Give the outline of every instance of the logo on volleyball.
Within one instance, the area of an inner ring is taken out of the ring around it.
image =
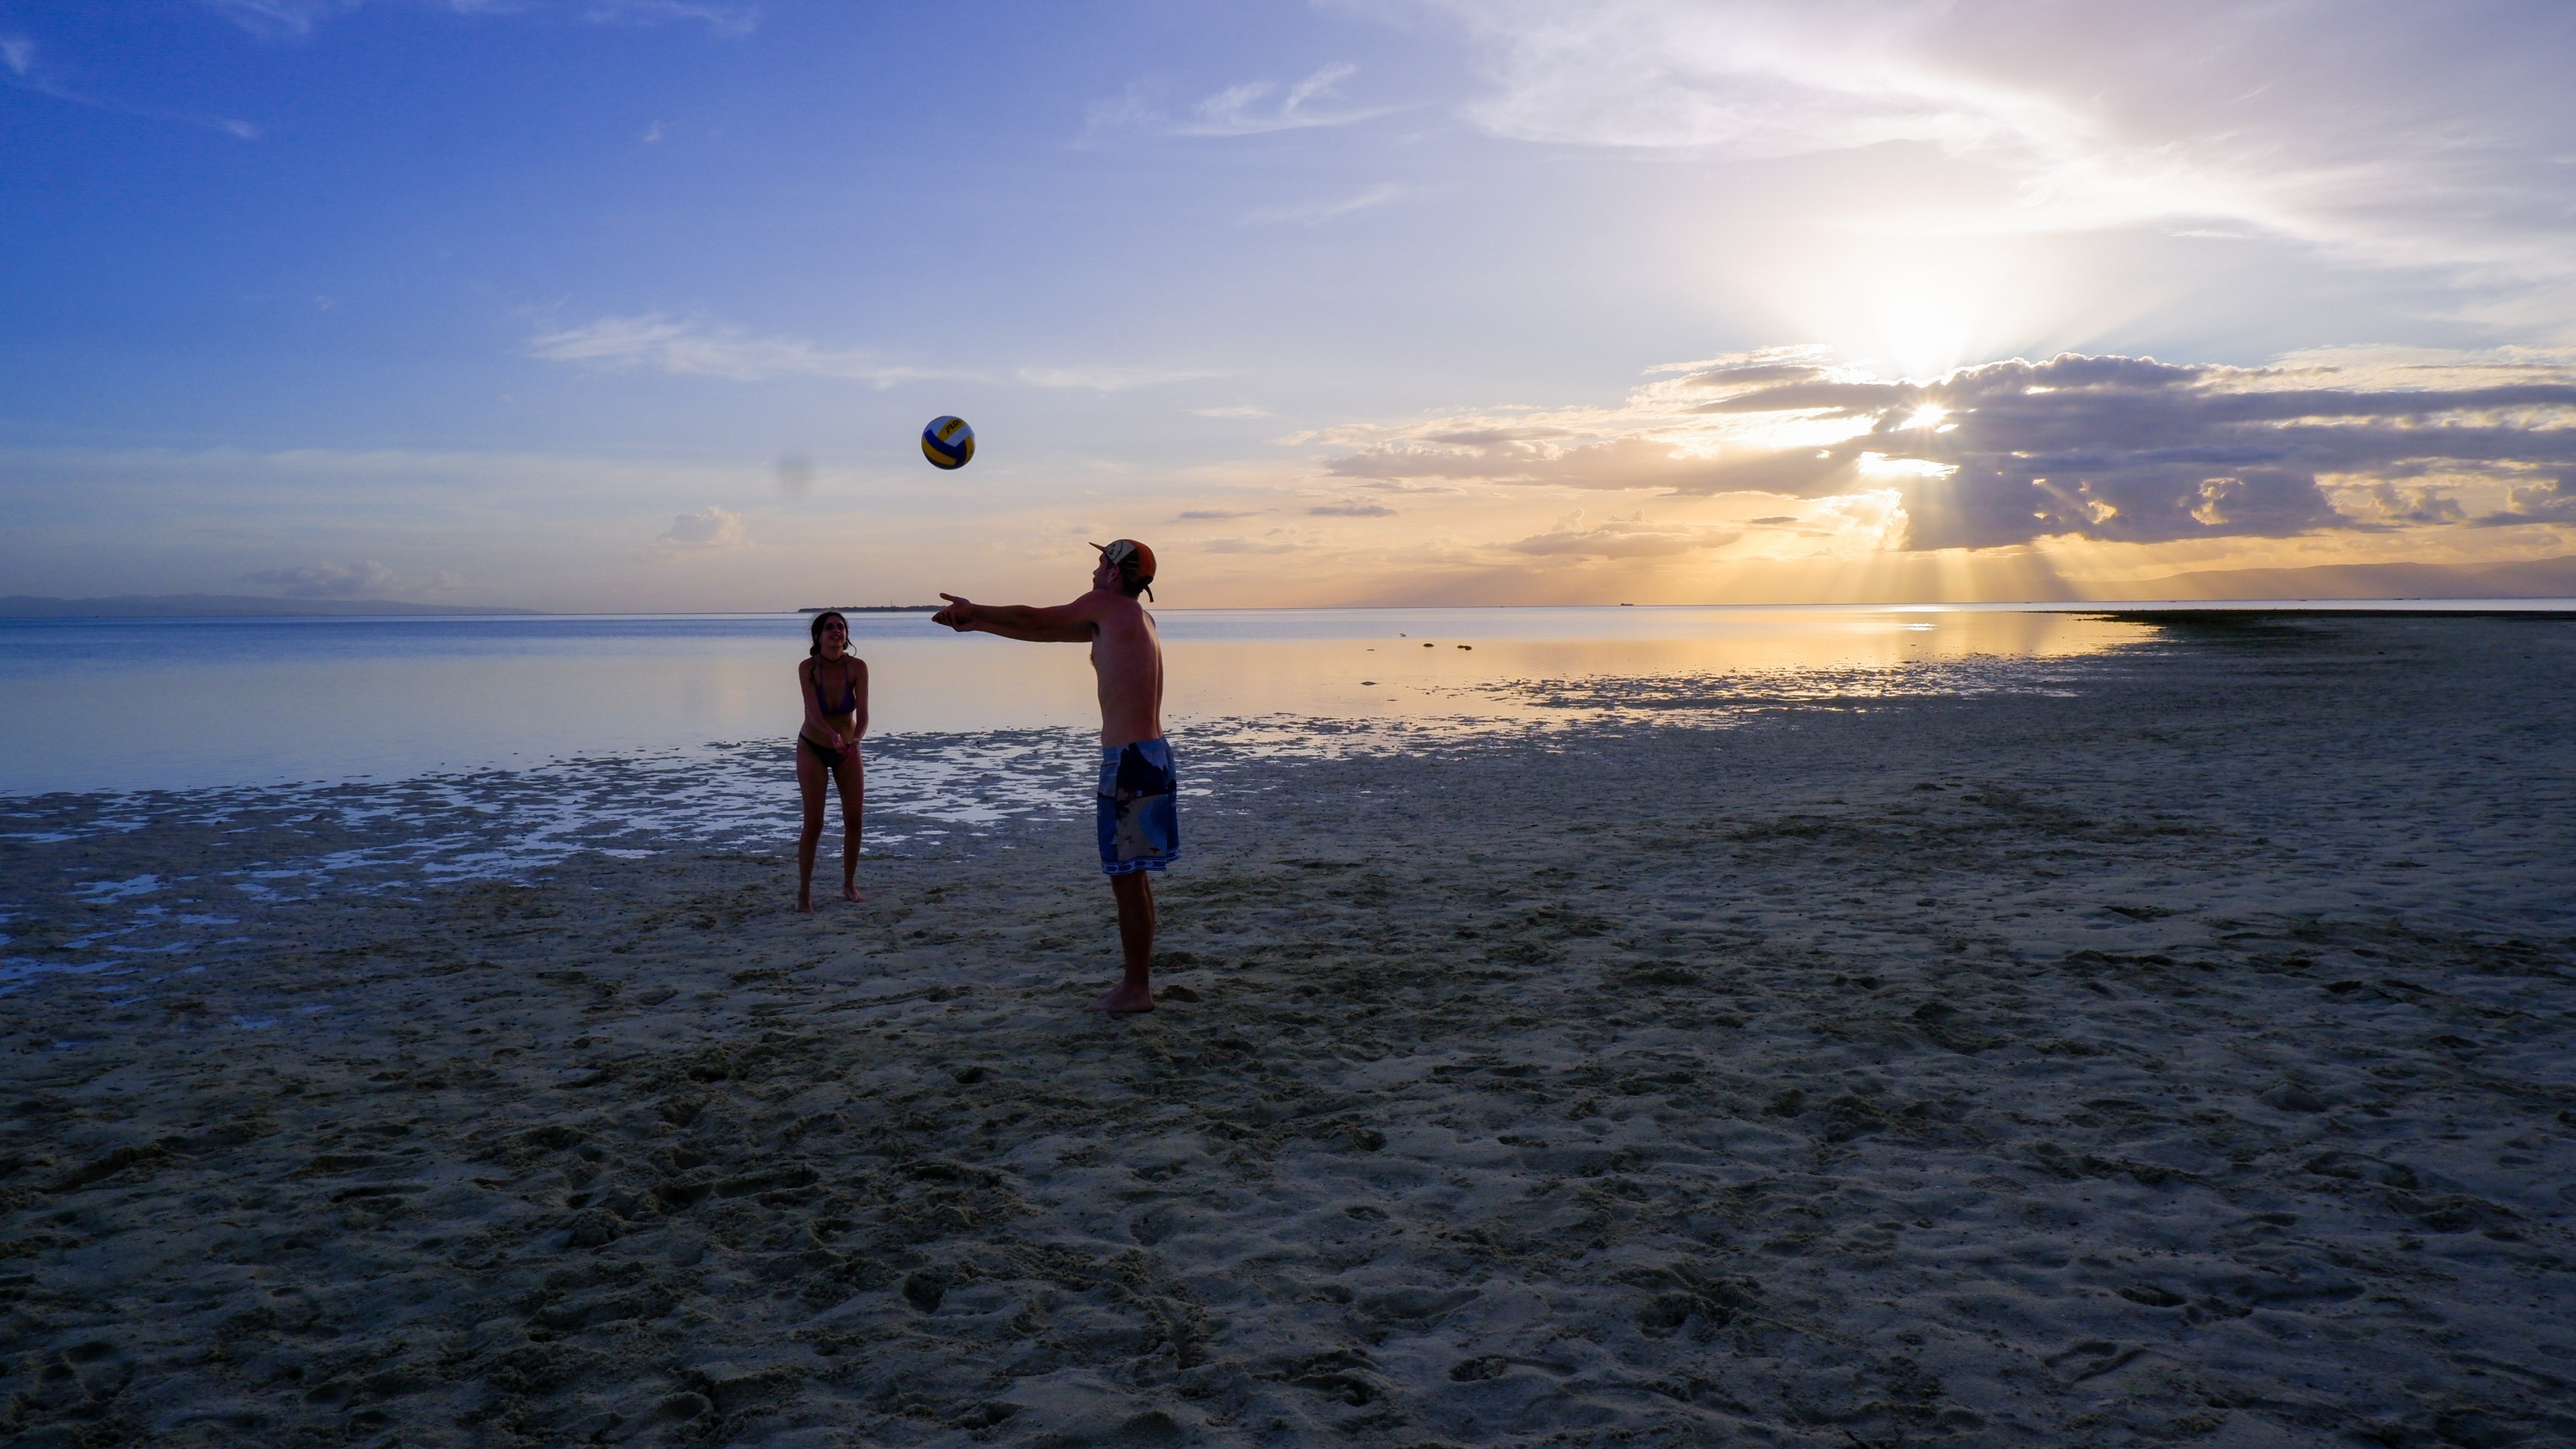
[[[963,419],[953,416],[941,416],[931,421],[922,432],[921,445],[924,456],[934,465],[946,471],[963,467],[973,456],[975,444],[973,430]]]

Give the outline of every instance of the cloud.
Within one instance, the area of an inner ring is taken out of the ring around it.
[[[1998,0],[1614,0],[1575,8],[1540,0],[1423,0],[1461,26],[1484,87],[1463,114],[1491,134],[1528,141],[1764,158],[1908,145],[2004,183],[2000,197],[1973,184],[1952,188],[1957,201],[1920,203],[1909,225],[1974,232],[2156,226],[2181,234],[2284,237],[2378,266],[2459,268],[2490,280],[2576,277],[2576,169],[2565,164],[2565,136],[2576,132],[2576,93],[2560,75],[2576,23],[2565,10],[2289,0],[2276,4],[2054,5]]]
[[[358,8],[364,0],[199,0],[199,3],[221,15],[255,37],[273,40],[295,38],[309,34],[320,20],[337,13]]]
[[[1200,552],[1216,554],[1276,554],[1294,552],[1305,546],[1303,542],[1286,535],[1286,530],[1273,530],[1259,538],[1232,537],[1208,541],[1194,546]]]
[[[1224,510],[1188,510],[1177,515],[1175,521],[1223,521],[1258,516],[1259,510],[1246,511]]]
[[[831,348],[798,338],[756,336],[735,328],[655,314],[606,316],[588,324],[536,334],[525,346],[527,356],[617,371],[643,371],[755,381],[802,377],[856,382],[881,389],[920,380],[990,380],[969,370],[934,368],[896,362],[863,349]],[[1018,369],[1011,375],[1026,386],[1113,392],[1219,375],[1201,368],[1096,364]]]
[[[262,134],[261,128],[247,121],[169,111],[101,98],[74,87],[42,62],[35,41],[25,35],[0,35],[0,67],[5,67],[5,82],[14,88],[109,113],[218,130],[242,140],[258,140]]]
[[[2437,524],[2465,522],[2469,516],[2463,504],[2455,497],[2430,484],[2409,486],[2382,481],[2342,486],[2322,485],[2335,509],[2357,526],[2397,527],[2412,524]]]
[[[1887,380],[1841,371],[1810,350],[1777,350],[1664,369],[1619,408],[1454,416],[1400,429],[1340,429],[1324,436],[1361,446],[1324,463],[1328,475],[1359,479],[1434,479],[1573,488],[1824,498],[1883,491],[1901,500],[1906,548],[1998,547],[2055,535],[2135,542],[2230,536],[2279,537],[2319,530],[2435,525],[2469,516],[2453,495],[2466,486],[2504,495],[2506,507],[2481,522],[2560,522],[2576,489],[2576,359],[2521,356],[2361,369],[2323,365],[2246,369],[2080,354],[1992,363],[1927,381]]]
[[[1276,416],[1270,411],[1256,407],[1237,405],[1190,409],[1192,415],[1217,419],[1262,419]]]
[[[538,334],[527,343],[526,354],[537,358],[617,370],[639,370],[755,381],[787,377],[816,377],[858,382],[880,388],[914,380],[955,377],[959,374],[894,363],[865,351],[824,348],[800,339],[750,336],[737,329],[676,320],[662,314],[603,317],[587,325]]]
[[[1140,87],[1130,87],[1119,99],[1095,103],[1090,109],[1084,134],[1087,139],[1118,131],[1140,131],[1179,136],[1230,137],[1353,124],[1392,113],[1394,107],[1362,108],[1336,104],[1338,84],[1358,71],[1351,63],[1332,63],[1285,87],[1273,80],[1257,80],[1231,86],[1200,99],[1177,118],[1165,114]]]
[[[263,571],[240,575],[239,582],[277,590],[281,596],[295,598],[352,598],[378,596],[394,584],[395,573],[380,562],[368,560],[349,564],[328,564]]]
[[[1373,186],[1353,195],[1336,200],[1262,207],[1246,215],[1247,224],[1261,225],[1291,223],[1312,226],[1343,216],[1382,205],[1402,195],[1405,189],[1390,182]]]
[[[654,540],[657,546],[675,549],[722,549],[742,543],[744,536],[739,515],[713,505],[697,512],[675,515],[671,528]]]
[[[1347,501],[1308,507],[1305,511],[1308,515],[1356,517],[1388,517],[1396,515],[1397,510],[1373,502],[1361,501]]]
[[[1356,65],[1334,62],[1281,90],[1277,83],[1264,80],[1235,85],[1207,97],[1192,108],[1190,119],[1170,128],[1178,134],[1227,136],[1350,124],[1381,112],[1309,108],[1311,102],[1334,99],[1337,84],[1357,71]],[[1268,100],[1274,93],[1280,96],[1275,105]]]
[[[2474,520],[2488,526],[2536,523],[2576,524],[2576,471],[2558,477],[2510,487],[2504,508]]]
[[[705,25],[712,35],[729,38],[747,35],[757,28],[761,9],[755,4],[706,3],[702,0],[590,0],[582,6],[582,18],[596,24],[650,26],[678,22],[695,22]],[[468,6],[460,0],[460,10]]]
[[[1715,527],[1646,523],[1642,510],[1624,517],[1615,516],[1591,528],[1582,527],[1583,513],[1578,510],[1548,531],[1505,545],[1514,552],[1536,555],[1590,556],[1613,559],[1659,557],[1722,546],[1742,536],[1739,531]]]
[[[1205,369],[1102,365],[1019,369],[1014,373],[1019,380],[1031,386],[1060,389],[1083,389],[1112,392],[1221,375]]]
[[[2068,116],[2043,97],[1952,76],[1909,42],[1925,29],[1919,7],[1882,5],[1883,24],[1852,28],[1847,6],[1742,4],[1726,9],[1688,3],[1608,3],[1576,13],[1549,4],[1459,2],[1439,7],[1459,15],[1476,43],[1488,92],[1467,107],[1468,118],[1501,136],[1557,143],[1719,150],[1758,156],[1784,156],[1898,141],[1923,141],[1960,149],[1998,146],[2043,130],[2072,131]]]
[[[530,15],[547,18],[568,15],[592,24],[622,26],[654,26],[677,22],[703,23],[711,34],[729,38],[748,34],[758,25],[760,7],[747,3],[721,3],[717,0],[573,0],[569,3],[547,4],[540,0],[443,0],[435,6],[462,15]],[[198,0],[251,35],[266,40],[294,40],[310,35],[324,19],[360,8],[367,0]]]

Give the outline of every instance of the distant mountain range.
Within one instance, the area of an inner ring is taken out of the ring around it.
[[[308,599],[226,595],[186,594],[153,596],[131,595],[100,598],[70,599],[20,595],[0,596],[0,618],[125,618],[164,617],[507,615],[532,615],[540,611],[522,609],[419,604],[373,599]]]

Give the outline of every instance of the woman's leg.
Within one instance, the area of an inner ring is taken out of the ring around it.
[[[795,745],[796,771],[802,799],[802,824],[798,848],[798,893],[796,910],[805,913],[812,912],[811,883],[819,839],[823,828],[827,770],[800,737]]]
[[[862,899],[855,887],[855,875],[860,854],[864,801],[864,767],[858,749],[847,751],[842,766],[834,772],[839,789],[845,832],[843,867],[844,880],[843,899],[854,902]]]

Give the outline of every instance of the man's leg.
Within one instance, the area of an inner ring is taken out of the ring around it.
[[[1094,1003],[1094,1009],[1120,1014],[1147,1011],[1153,1008],[1149,972],[1156,926],[1156,913],[1148,872],[1140,870],[1110,876],[1111,887],[1116,901],[1125,972],[1121,984]]]

